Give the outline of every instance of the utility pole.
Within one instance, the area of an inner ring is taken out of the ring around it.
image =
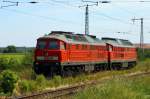
[[[89,10],[88,5],[86,5],[85,18],[85,34],[88,35],[89,33]]]
[[[88,1],[86,1],[82,0],[82,2],[90,3],[94,3],[89,5],[88,3],[87,5],[79,6],[80,7],[85,7],[85,35],[89,35],[89,6],[96,6],[94,5],[98,6],[98,2]]]
[[[136,18],[132,19],[134,23],[135,20],[140,20],[141,22],[141,27],[140,40],[140,47],[142,50],[144,55],[144,40],[143,27],[143,18],[135,19]]]

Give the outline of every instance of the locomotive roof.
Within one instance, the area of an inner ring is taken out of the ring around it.
[[[40,39],[50,38],[57,39],[64,41],[68,43],[74,43],[81,44],[85,44],[100,45],[105,45],[105,43],[101,40],[97,38],[96,37],[96,36],[91,35],[79,34],[75,34],[72,32],[57,31],[52,31],[50,34],[39,38]]]
[[[113,38],[103,37],[102,40],[106,43],[107,43],[111,44],[115,46],[126,47],[134,47],[134,45],[128,40],[123,39]]]

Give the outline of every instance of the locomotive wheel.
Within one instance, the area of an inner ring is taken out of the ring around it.
[[[49,77],[53,78],[54,76],[58,74],[58,72],[57,68],[51,66],[48,70],[47,68],[47,73]]]
[[[133,62],[129,63],[129,64],[127,68],[128,69],[130,69],[134,67],[135,65],[136,67],[136,62]]]
[[[72,67],[66,67],[64,71],[64,75],[67,76],[73,76],[73,72]]]
[[[121,70],[122,68],[122,63],[113,63],[112,65],[112,69],[115,70]]]
[[[115,70],[121,70],[121,66],[116,66],[118,65],[112,67],[114,71]]]
[[[33,68],[35,73],[37,74],[41,74],[41,72],[38,66],[34,66]]]

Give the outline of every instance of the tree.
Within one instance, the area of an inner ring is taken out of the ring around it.
[[[6,47],[4,51],[4,53],[16,53],[17,51],[15,46],[14,45],[10,45]]]
[[[8,94],[12,94],[13,91],[18,80],[18,76],[13,72],[9,70],[5,70],[7,71],[3,71],[0,76],[0,88],[3,93]]]

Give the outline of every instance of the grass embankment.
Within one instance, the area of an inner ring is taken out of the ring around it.
[[[100,72],[88,75],[84,74],[79,75],[75,77],[71,77],[63,78],[59,76],[55,76],[53,79],[49,80],[48,80],[42,75],[36,75],[33,73],[32,66],[32,55],[28,54],[0,54],[0,68],[2,68],[5,70],[10,70],[16,73],[19,77],[18,83],[16,85],[15,89],[14,94],[20,94],[29,93],[37,91],[41,91],[47,89],[59,87],[66,86],[79,83],[86,83],[87,81],[96,80],[100,79],[104,77],[113,76],[117,75],[130,73],[140,71],[149,71],[150,69],[150,59],[146,60],[142,62],[139,62],[137,66],[133,68],[128,70],[114,71],[100,71]],[[36,77],[36,78],[33,77],[37,76]]]
[[[72,77],[62,78],[59,76],[55,76],[53,79],[49,80],[45,79],[45,77],[41,75],[37,76],[38,77],[34,80],[25,80],[25,79],[19,82],[19,88],[18,93],[26,93],[30,92],[29,93],[33,91],[33,92],[37,91],[41,91],[47,89],[51,89],[53,88],[66,86],[79,83],[86,83],[88,81],[94,80],[98,80],[102,78],[110,76],[114,76],[118,75],[131,73],[136,72],[143,72],[150,71],[150,60],[146,60],[146,61],[141,62],[135,67],[131,69],[127,70],[113,71],[115,70],[111,71],[103,71],[96,73],[88,75],[84,74],[79,75],[75,77]]]
[[[96,86],[88,88],[83,91],[76,94],[73,98],[74,99],[150,99],[150,77],[148,76],[144,77],[141,77],[129,79],[130,78],[123,79],[119,79],[119,78],[111,80],[106,82],[101,85]]]
[[[85,89],[84,91],[80,92],[73,97],[71,98],[76,99],[150,99],[150,77],[148,76],[144,77],[140,77],[132,79],[124,79],[118,78],[111,80],[110,80],[106,82],[101,85]],[[138,63],[137,66],[133,68],[128,70],[118,71],[110,71],[102,72],[95,74],[94,78],[91,78],[95,80],[96,78],[99,79],[103,77],[109,76],[113,76],[123,74],[138,72],[145,72],[150,71],[150,59],[148,59],[144,61]],[[90,74],[89,76],[91,76]]]

